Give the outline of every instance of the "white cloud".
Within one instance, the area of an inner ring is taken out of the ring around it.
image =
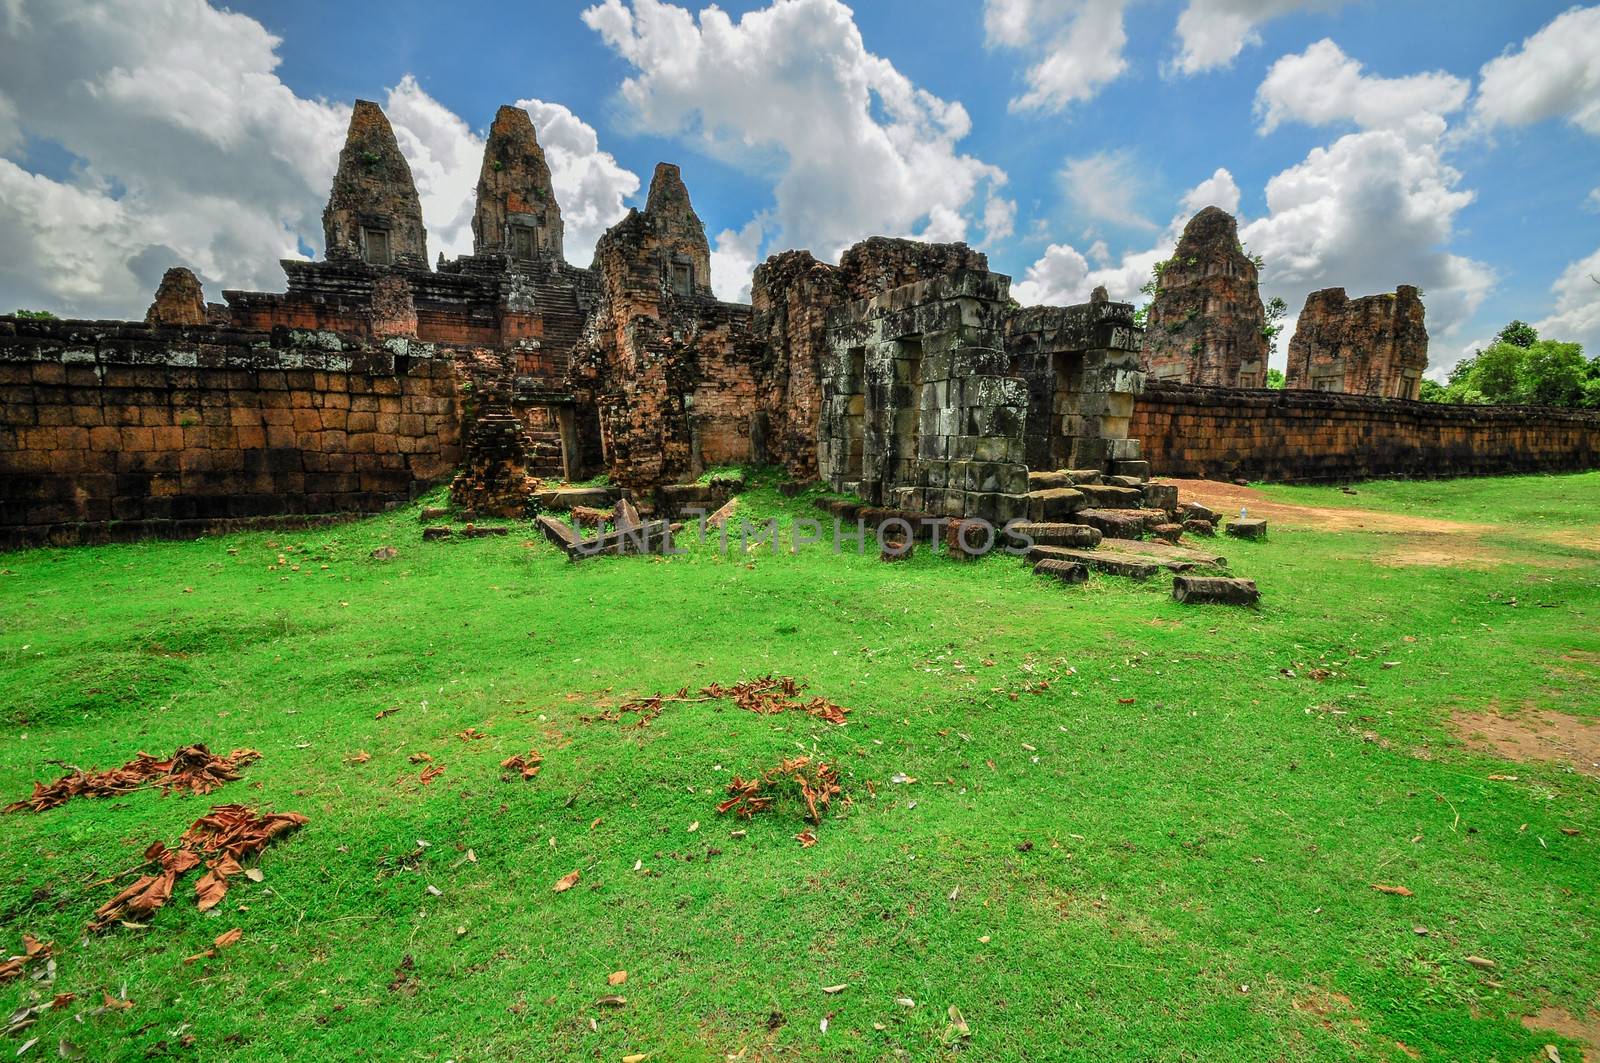
[[[623,201],[637,192],[642,185],[639,176],[619,165],[611,154],[600,149],[596,131],[565,106],[536,99],[522,99],[515,105],[528,110],[551,171],[552,186],[563,217],[565,253],[573,263],[586,266],[592,261],[594,245],[606,229],[618,222],[628,211]]]
[[[1127,39],[1122,17],[1126,0],[985,0],[985,27],[987,44],[1020,50],[1033,60],[1025,74],[1026,92],[1010,101],[1011,110],[1057,113],[1074,103],[1090,100],[1106,85],[1118,78],[1128,67],[1123,52]]]
[[[1589,256],[1568,265],[1551,289],[1556,298],[1555,308],[1550,315],[1534,324],[1541,337],[1568,342],[1580,342],[1590,358],[1600,354],[1600,279],[1600,248]]]
[[[1587,133],[1600,135],[1600,6],[1568,9],[1522,43],[1520,50],[1507,52],[1481,67],[1478,93],[1474,105],[1474,119],[1486,128],[1498,125],[1521,126],[1561,116]]]
[[[1230,65],[1245,47],[1262,43],[1256,27],[1270,20],[1298,10],[1335,8],[1342,0],[1193,0],[1189,0],[1179,17],[1176,28],[1181,50],[1172,65],[1177,72],[1190,75]]]
[[[484,139],[474,134],[465,121],[425,93],[409,73],[388,93],[385,108],[416,185],[429,235],[429,255],[435,257],[442,252],[449,258],[473,252],[472,220],[475,204],[475,192],[483,157]]]
[[[1152,248],[1125,253],[1114,265],[1103,241],[1094,242],[1087,257],[1096,261],[1092,270],[1086,257],[1068,244],[1051,244],[1042,257],[1029,267],[1023,280],[1012,287],[1015,297],[1026,305],[1067,305],[1087,301],[1094,287],[1104,285],[1112,300],[1137,303],[1145,301],[1139,289],[1149,281],[1154,264],[1171,256],[1184,226],[1194,213],[1206,206],[1217,206],[1234,213],[1241,194],[1230,172],[1221,168],[1181,196],[1179,208]]]
[[[1255,105],[1263,134],[1270,133],[1284,122],[1294,120],[1317,126],[1348,121],[1362,128],[1399,130],[1416,139],[1436,139],[1445,131],[1447,115],[1465,105],[1471,84],[1441,70],[1393,79],[1364,74],[1361,63],[1347,56],[1333,41],[1325,39],[1310,45],[1303,53],[1286,55],[1275,62],[1257,91]]]
[[[0,0],[0,183],[0,308],[39,307],[74,316],[141,317],[166,266],[188,264],[206,281],[208,298],[219,299],[222,287],[282,289],[279,259],[300,257],[301,245],[321,249],[321,218],[351,110],[346,103],[301,98],[276,77],[278,40],[256,20],[193,0],[153,4],[130,0]],[[381,98],[415,177],[434,254],[471,251],[470,221],[483,141],[408,75]],[[637,190],[639,181],[599,149],[592,130],[561,107],[530,100],[568,223],[568,251],[585,254],[600,231],[623,214],[621,198]],[[24,134],[58,145],[76,160],[68,173],[45,175],[26,170]]]
[[[763,235],[763,224],[761,218],[753,219],[739,230],[726,229],[718,234],[710,255],[711,283],[714,292],[721,300],[735,302],[750,302],[753,273],[758,262]]]
[[[1496,280],[1488,265],[1445,250],[1454,235],[1454,219],[1474,198],[1474,192],[1460,188],[1460,174],[1441,159],[1437,146],[1412,144],[1405,135],[1388,129],[1346,135],[1327,147],[1313,149],[1304,161],[1274,176],[1266,186],[1268,214],[1244,227],[1240,235],[1252,252],[1265,256],[1264,295],[1280,295],[1296,312],[1310,291],[1333,286],[1343,287],[1353,296],[1391,290],[1402,282],[1423,288],[1431,338],[1448,342],[1477,309]]]
[[[784,246],[809,247],[828,258],[862,237],[879,234],[961,239],[974,219],[992,222],[991,240],[1009,227],[1015,208],[1001,198],[1005,172],[955,148],[971,129],[966,109],[917,88],[888,61],[867,51],[849,9],[837,0],[777,0],[736,20],[713,6],[698,14],[660,0],[605,0],[583,12],[583,21],[636,70],[620,90],[634,125],[646,132],[674,135],[746,171],[777,176],[767,235]]]
[[[1590,191],[1584,202],[1584,209],[1593,213],[1600,213],[1600,186]]]
[[[1096,219],[1120,225],[1152,230],[1158,226],[1139,212],[1134,203],[1144,184],[1137,161],[1128,150],[1113,150],[1068,160],[1060,176],[1068,198],[1084,213]]]

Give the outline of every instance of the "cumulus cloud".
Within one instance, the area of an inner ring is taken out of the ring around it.
[[[621,86],[621,98],[633,123],[642,131],[677,137],[745,171],[776,176],[768,237],[831,257],[867,234],[916,235],[931,239],[964,239],[975,223],[989,222],[988,240],[1009,229],[1015,210],[1002,195],[1004,171],[956,149],[972,127],[966,109],[918,88],[888,61],[867,51],[850,10],[837,0],[779,0],[736,19],[712,6],[698,14],[661,0],[605,0],[583,12],[584,22],[637,71]]]
[[[1101,151],[1089,156],[1068,160],[1060,176],[1068,198],[1085,214],[1095,219],[1119,225],[1152,230],[1158,227],[1137,209],[1135,202],[1144,184],[1138,164],[1132,153],[1126,150]]]
[[[551,171],[552,186],[562,214],[566,257],[576,264],[589,265],[595,244],[606,229],[618,222],[628,211],[623,201],[637,192],[642,185],[639,176],[619,165],[611,154],[600,149],[597,131],[562,104],[524,98],[515,105],[528,110]]]
[[[764,231],[763,220],[754,218],[739,230],[726,229],[718,234],[710,255],[711,283],[714,293],[724,301],[745,302],[750,301],[753,275],[759,257]]]
[[[1019,50],[1032,61],[1024,76],[1027,91],[1010,101],[1011,110],[1058,113],[1074,103],[1090,100],[1106,85],[1118,78],[1128,67],[1123,53],[1127,40],[1122,14],[1126,0],[986,0],[984,16],[987,45]]]
[[[1177,25],[1179,52],[1172,64],[1172,70],[1188,75],[1229,66],[1245,47],[1262,43],[1256,27],[1275,18],[1303,9],[1328,9],[1338,6],[1340,0],[1198,0],[1189,0],[1179,17]]]
[[[1236,213],[1241,193],[1230,172],[1221,168],[1180,197],[1180,207],[1152,247],[1125,253],[1114,264],[1103,242],[1097,241],[1091,246],[1087,257],[1068,244],[1051,244],[1041,258],[1028,267],[1023,280],[1013,285],[1013,295],[1025,305],[1059,305],[1085,302],[1095,287],[1104,285],[1113,300],[1138,303],[1145,300],[1139,289],[1150,280],[1154,264],[1171,256],[1186,222],[1204,206],[1217,206]],[[1089,259],[1095,259],[1095,268],[1090,268]]]
[[[1464,106],[1471,86],[1468,81],[1438,70],[1394,79],[1365,74],[1361,63],[1345,54],[1332,40],[1324,39],[1309,46],[1303,53],[1284,56],[1274,63],[1256,94],[1255,107],[1262,135],[1270,133],[1287,120],[1319,125],[1347,122],[1365,129],[1397,130],[1417,139],[1436,139],[1446,130],[1446,116]]]
[[[1600,6],[1568,9],[1523,42],[1520,48],[1503,54],[1481,67],[1478,93],[1474,102],[1474,120],[1483,126],[1521,126],[1558,117],[1591,134],[1600,135]]]
[[[1600,248],[1593,253],[1568,265],[1551,288],[1556,300],[1552,313],[1534,324],[1541,336],[1562,341],[1583,343],[1586,354],[1592,357],[1600,353],[1600,279]]]
[[[255,20],[196,0],[173,0],[156,6],[134,0],[5,0],[0,9],[0,242],[0,308],[39,307],[74,316],[141,316],[165,267],[181,263],[197,270],[214,300],[223,287],[274,289],[283,283],[278,261],[322,246],[321,218],[351,109],[347,103],[301,98],[277,77],[279,40]],[[416,180],[433,251],[460,254],[471,250],[470,220],[483,140],[407,75],[381,98]],[[526,100],[546,143],[558,195],[569,218],[568,251],[584,255],[598,233],[624,213],[621,202],[640,182],[599,149],[593,130],[559,106]],[[73,161],[65,173],[29,166],[28,146],[41,142],[59,146]]]

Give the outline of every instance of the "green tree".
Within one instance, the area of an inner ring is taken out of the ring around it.
[[[44,320],[58,320],[57,315],[47,310],[35,310],[20,308],[15,311],[15,316],[21,319]]]
[[[1267,372],[1266,381],[1266,386],[1269,389],[1282,390],[1286,387],[1286,378],[1284,372],[1275,368],[1269,368]]]
[[[1536,339],[1524,347],[1512,341],[1525,338],[1532,330],[1515,321],[1501,335],[1510,334],[1458,364],[1451,373],[1447,385],[1437,390],[1424,388],[1427,400],[1475,404],[1520,404],[1600,408],[1600,358],[1586,359],[1580,344]]]
[[[1283,298],[1275,296],[1266,303],[1264,307],[1265,320],[1262,332],[1269,342],[1269,350],[1272,354],[1278,351],[1278,341],[1284,327],[1283,320],[1287,314],[1287,304]]]
[[[1501,342],[1525,349],[1532,347],[1539,339],[1537,331],[1531,326],[1520,320],[1513,320],[1496,335],[1496,342]]]
[[[1575,407],[1583,405],[1586,397],[1586,386],[1595,376],[1596,366],[1583,356],[1581,344],[1539,340],[1529,346],[1520,367],[1519,397],[1521,401],[1530,404]]]

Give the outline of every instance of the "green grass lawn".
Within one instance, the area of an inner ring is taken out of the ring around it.
[[[58,945],[56,983],[0,982],[5,1014],[40,992],[78,995],[0,1048],[53,1059],[64,1036],[90,1059],[724,1059],[908,1059],[1537,1060],[1548,1042],[1576,1061],[1578,1044],[1518,1022],[1548,1006],[1583,1017],[1596,1005],[1600,781],[1553,762],[1511,764],[1468,749],[1449,728],[1451,712],[1533,707],[1600,716],[1600,553],[1553,543],[1489,568],[1375,566],[1391,536],[1276,527],[1267,543],[1221,542],[1235,572],[1262,585],[1260,610],[1176,605],[1165,580],[1058,586],[1003,556],[965,565],[929,556],[895,564],[825,551],[566,561],[522,524],[504,538],[422,544],[415,507],[332,529],[0,555],[0,799],[20,798],[64,762],[100,768],[194,742],[263,752],[242,779],[205,798],[136,794],[0,818],[0,959],[27,933]],[[310,823],[263,853],[261,884],[239,878],[218,910],[197,912],[188,878],[148,926],[85,937],[84,926],[156,839],[170,843],[209,806],[231,801],[308,815]],[[1487,523],[1536,510],[1559,528],[1595,523],[1600,475],[1292,490],[1293,501],[1411,510]],[[729,780],[803,752],[839,765],[852,804],[817,826],[814,848],[793,839],[805,825],[793,801],[744,824],[715,813]],[[797,713],[762,717],[719,701],[669,703],[649,727],[579,719],[624,697],[786,673],[853,711],[843,727]],[[758,487],[744,497],[748,516],[811,517],[810,503]],[[503,780],[500,760],[533,747],[546,758],[533,781]],[[212,959],[184,963],[234,927],[242,939]],[[414,752],[446,770],[423,787]],[[105,991],[135,1006],[91,1014]],[[964,1015],[970,1038],[952,1031],[948,1007]]]

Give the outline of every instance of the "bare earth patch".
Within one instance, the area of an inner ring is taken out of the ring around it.
[[[1455,713],[1451,719],[1451,727],[1469,747],[1514,761],[1543,761],[1567,764],[1585,775],[1600,776],[1600,720],[1569,715],[1549,710],[1525,709],[1512,716],[1504,716],[1493,713]]]
[[[1289,526],[1305,527],[1328,531],[1364,530],[1368,531],[1477,536],[1493,530],[1493,526],[1403,514],[1341,507],[1317,507],[1274,501],[1255,489],[1212,480],[1162,478],[1160,482],[1178,485],[1181,499],[1197,501],[1217,511],[1225,520],[1236,516],[1241,508],[1248,508],[1251,515]]]
[[[1600,1018],[1592,1015],[1585,1019],[1580,1019],[1561,1009],[1546,1006],[1536,1014],[1522,1017],[1521,1021],[1524,1027],[1534,1032],[1549,1031],[1578,1042],[1584,1046],[1583,1057],[1585,1063],[1600,1063]]]
[[[1162,482],[1176,484],[1182,498],[1197,501],[1218,512],[1224,522],[1243,508],[1275,525],[1339,532],[1358,531],[1396,535],[1394,547],[1371,559],[1381,565],[1392,567],[1451,567],[1490,568],[1514,562],[1549,567],[1567,567],[1580,562],[1518,556],[1494,544],[1489,536],[1507,530],[1501,526],[1355,508],[1307,506],[1273,500],[1257,490],[1219,481],[1162,478]],[[1544,540],[1561,546],[1600,551],[1600,540],[1591,529],[1540,530],[1520,526],[1515,531],[1519,537]]]

